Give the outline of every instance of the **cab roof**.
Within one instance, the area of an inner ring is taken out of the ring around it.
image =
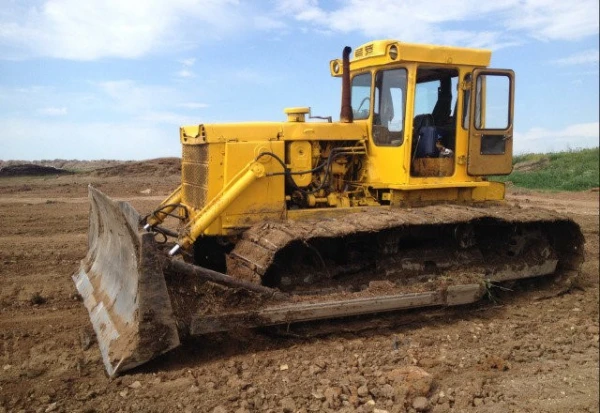
[[[486,67],[490,65],[491,50],[438,45],[407,43],[391,39],[372,41],[359,46],[353,52],[350,59],[350,70],[353,71],[374,66],[381,66],[394,63],[409,62],[454,65],[462,65],[482,67]],[[331,75],[336,77],[342,75],[342,59],[335,59],[330,62]]]

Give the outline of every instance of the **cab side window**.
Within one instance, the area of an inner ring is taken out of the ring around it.
[[[393,69],[378,72],[376,76],[375,85],[375,94],[373,128],[373,137],[375,145],[384,146],[400,146],[403,142],[403,135],[405,116],[406,76],[406,69]]]
[[[371,73],[363,73],[355,76],[352,80],[352,89],[351,93],[352,97],[351,102],[354,120],[363,120],[369,118],[370,112],[371,81],[372,77]]]

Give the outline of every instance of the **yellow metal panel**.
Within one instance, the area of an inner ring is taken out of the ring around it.
[[[369,154],[368,161],[368,182],[379,188],[379,183],[385,186],[394,185],[403,185],[409,182],[409,168],[411,155],[412,129],[412,125],[413,113],[412,108],[414,104],[414,85],[416,69],[416,64],[406,64],[401,66],[407,69],[407,87],[405,104],[406,106],[406,117],[404,127],[404,134],[403,143],[400,147],[379,146],[374,144],[370,131],[368,150]],[[371,114],[369,120],[371,123],[373,114]]]
[[[295,173],[312,169],[312,144],[308,141],[295,141],[287,145],[287,159],[289,159],[289,165],[291,172]],[[297,174],[291,176],[297,186],[302,187],[308,186],[312,180],[312,173],[305,173],[307,174],[295,175]]]
[[[458,65],[489,66],[491,55],[491,50],[444,46],[423,44],[415,44],[399,43],[399,60],[413,62],[422,62],[438,64]]]
[[[406,184],[408,177],[408,170],[403,160],[407,146],[406,144],[399,147],[386,147],[373,145],[371,140],[369,147],[369,156],[367,160],[367,181],[377,188],[377,184],[383,184],[384,188],[390,185],[402,185]]]
[[[404,62],[413,62],[450,65],[464,65],[484,67],[490,65],[491,54],[491,50],[435,45],[406,43],[395,40],[388,39],[386,40],[377,40],[361,45],[355,49],[350,62],[350,70],[354,72],[366,68]],[[388,51],[391,45],[396,45],[398,50],[398,57],[395,59],[390,58]],[[335,60],[330,63],[330,69],[332,76],[341,76],[342,70],[335,74],[333,70]]]
[[[246,191],[256,180],[265,176],[265,166],[259,162],[251,162],[238,173],[229,183],[218,196],[209,202],[204,209],[196,213],[191,220],[189,232],[182,242],[181,238],[178,244],[186,248],[190,246],[218,217],[238,199],[240,195]]]
[[[296,123],[286,123],[282,125],[283,131],[283,138],[286,140],[355,140],[366,139],[368,135],[368,125],[367,121],[361,121],[350,123],[332,122],[334,123],[318,122]]]
[[[391,205],[416,205],[425,203],[440,202],[444,201],[467,202],[498,201],[504,199],[504,184],[496,182],[472,182],[470,183],[456,183],[452,187],[450,183],[444,186],[440,185],[420,186],[401,186],[391,191]]]
[[[474,201],[499,200],[503,200],[505,197],[505,187],[504,183],[496,182],[489,182],[489,185],[485,187],[474,188],[473,192],[472,197]]]
[[[459,189],[450,187],[448,188],[442,188],[414,191],[392,190],[392,195],[391,206],[399,206],[409,204],[417,205],[423,203],[430,203],[436,201],[446,201],[457,200],[459,196]]]
[[[199,129],[199,125],[183,126],[181,129],[181,140],[183,144],[190,143],[195,139],[201,139],[205,142],[212,143],[235,141],[241,142],[248,141],[253,141],[276,140],[280,138],[282,131],[283,122],[247,122],[247,123],[213,124],[200,125],[204,130],[204,137],[194,138],[198,133]]]
[[[476,114],[476,105],[471,105],[468,158],[467,168],[470,175],[506,175],[512,173],[513,137],[514,101],[514,73],[512,70],[494,69],[489,69],[483,70],[475,69],[473,73],[472,89],[471,94],[475,98],[477,80],[479,76],[492,75],[506,76],[509,81],[509,94],[508,101],[509,121],[506,129],[478,129],[475,124]],[[482,141],[486,136],[504,140],[505,149],[504,153],[494,154],[485,154],[482,149]],[[484,114],[486,98],[482,97],[481,109],[482,113],[482,118],[486,119]],[[485,82],[483,79],[483,85],[482,95],[485,96]]]
[[[254,223],[268,219],[280,219],[285,210],[284,178],[282,175],[259,178],[251,184],[222,215],[222,222],[223,232],[227,228],[247,227]],[[271,152],[284,160],[284,141],[263,141],[261,142],[229,142],[225,146],[224,182],[228,183],[243,168],[252,160],[256,158],[261,152]],[[283,172],[280,164],[269,156],[262,156],[259,161],[263,163],[267,173],[276,172]]]
[[[203,137],[195,138],[199,129],[199,125],[185,126],[181,128],[181,144],[202,143],[213,143],[234,141],[241,142],[248,142],[278,140],[282,139],[289,140],[358,140],[367,138],[367,122],[363,122],[347,123],[335,122],[331,123],[321,122],[256,122],[229,124],[211,124],[201,125],[204,131]]]

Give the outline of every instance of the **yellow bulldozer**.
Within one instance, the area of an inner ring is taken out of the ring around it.
[[[512,169],[514,96],[514,71],[489,68],[490,50],[404,43],[396,40],[380,40],[343,50],[342,58],[330,61],[331,76],[341,78],[341,120],[311,115],[310,107],[285,108],[286,121],[221,124],[203,124],[180,127],[182,183],[152,212],[142,216],[126,202],[116,202],[90,186],[89,251],[73,278],[89,312],[108,374],[112,377],[179,346],[181,337],[247,328],[431,306],[451,306],[475,302],[494,284],[545,275],[576,276],[583,260],[583,237],[577,224],[566,217],[547,210],[507,206],[504,184],[488,180],[488,176],[509,174]]]

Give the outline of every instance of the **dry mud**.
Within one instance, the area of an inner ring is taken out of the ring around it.
[[[598,192],[548,194],[532,192],[510,193],[509,199],[525,208],[533,205],[566,213],[581,225],[586,239],[586,259],[581,277],[572,291],[563,293],[552,284],[535,282],[520,285],[513,291],[498,291],[496,300],[459,308],[422,310],[351,319],[346,323],[333,322],[259,331],[239,331],[200,338],[120,378],[110,380],[106,376],[84,306],[78,300],[71,278],[87,249],[87,183],[91,183],[115,198],[129,199],[140,212],[147,212],[178,184],[177,174],[138,174],[126,168],[123,173],[80,176],[1,178],[0,188],[0,411],[49,412],[179,411],[194,412],[326,412],[330,411],[361,412],[597,412],[599,371],[598,262]]]

